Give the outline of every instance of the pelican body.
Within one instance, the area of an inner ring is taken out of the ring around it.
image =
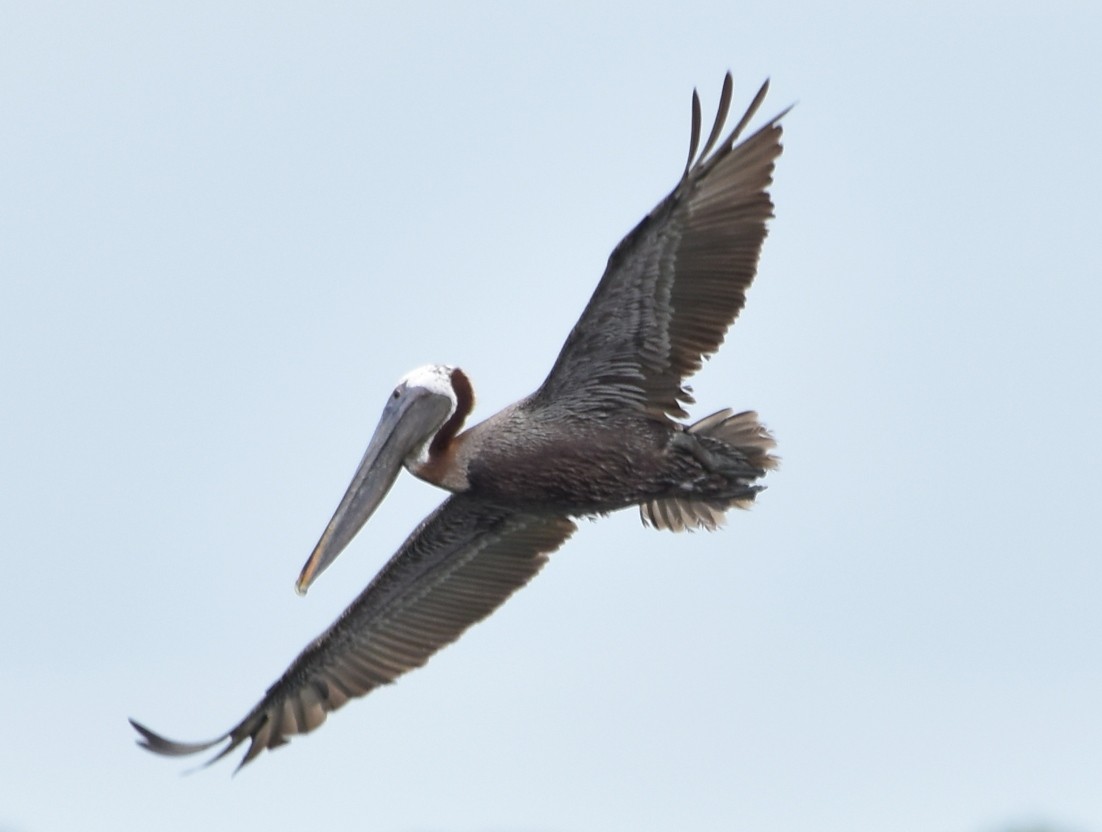
[[[210,763],[250,741],[239,768],[260,754],[320,725],[329,712],[416,667],[489,614],[532,577],[576,529],[575,519],[639,505],[644,524],[664,530],[716,529],[728,508],[749,506],[762,488],[761,478],[776,465],[772,438],[752,411],[722,410],[690,424],[682,422],[693,399],[684,383],[718,347],[742,307],[755,272],[773,206],[768,191],[780,145],[782,113],[736,144],[765,97],[764,84],[737,125],[720,141],[731,101],[732,80],[726,75],[714,127],[699,153],[700,104],[694,91],[689,157],[678,185],[613,251],[602,279],[544,382],[534,393],[467,430],[462,429],[475,404],[472,384],[460,368],[433,364],[407,373],[390,394],[375,432],[345,494],[301,572],[296,587],[301,594],[344,549],[380,505],[402,468],[452,494],[409,537],[375,578],[329,629],[306,647],[248,715],[228,732],[207,743],[170,741],[132,720],[144,748],[165,755],[193,754],[229,740]]]

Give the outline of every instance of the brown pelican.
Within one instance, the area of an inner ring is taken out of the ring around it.
[[[239,768],[261,753],[320,726],[330,712],[419,666],[527,583],[576,529],[574,519],[639,505],[644,523],[663,530],[714,529],[730,507],[748,507],[762,487],[757,481],[776,464],[772,438],[753,413],[722,410],[686,426],[683,406],[694,401],[684,383],[719,346],[742,306],[755,273],[773,206],[768,191],[781,145],[781,113],[739,144],[735,144],[764,99],[769,83],[763,85],[736,126],[720,141],[731,101],[732,79],[727,74],[712,131],[698,154],[701,120],[699,98],[694,90],[689,156],[677,186],[614,248],[599,284],[544,382],[533,394],[461,433],[474,402],[471,384],[460,368],[442,365],[422,367],[403,377],[390,395],[377,428],[345,494],[297,580],[302,593],[345,548],[382,501],[402,468],[452,494],[413,531],[390,561],[328,630],[306,647],[248,715],[225,734],[209,742],[183,743],[168,740],[132,720],[142,746],[161,755],[188,755],[229,741],[210,763],[250,741]]]

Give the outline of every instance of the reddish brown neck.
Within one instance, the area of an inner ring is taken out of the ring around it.
[[[467,376],[459,368],[453,368],[451,374],[451,383],[457,399],[455,411],[451,416],[441,427],[430,444],[429,453],[430,465],[433,457],[445,454],[448,446],[455,437],[473,408],[474,402],[473,389]]]
[[[430,443],[427,462],[410,470],[418,477],[434,484],[452,491],[464,491],[467,487],[466,472],[461,470],[457,460],[457,446],[456,437],[473,408],[474,402],[473,389],[467,376],[457,368],[452,370],[451,381],[457,400],[455,411],[441,427]]]

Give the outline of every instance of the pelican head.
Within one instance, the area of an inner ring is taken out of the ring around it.
[[[414,370],[404,376],[390,395],[374,434],[346,492],[296,581],[296,590],[302,595],[322,571],[334,561],[367,521],[388,493],[403,466],[412,471],[427,464],[431,455],[441,449],[456,433],[470,409],[472,401],[470,383],[460,369],[445,365],[428,365]]]

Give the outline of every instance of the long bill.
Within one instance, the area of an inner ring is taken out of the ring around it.
[[[388,402],[375,432],[349,486],[329,523],[301,571],[296,584],[296,592],[305,594],[310,585],[340,554],[372,515],[390,490],[407,458],[434,433],[447,418],[450,402],[444,397],[413,388],[405,390]]]

